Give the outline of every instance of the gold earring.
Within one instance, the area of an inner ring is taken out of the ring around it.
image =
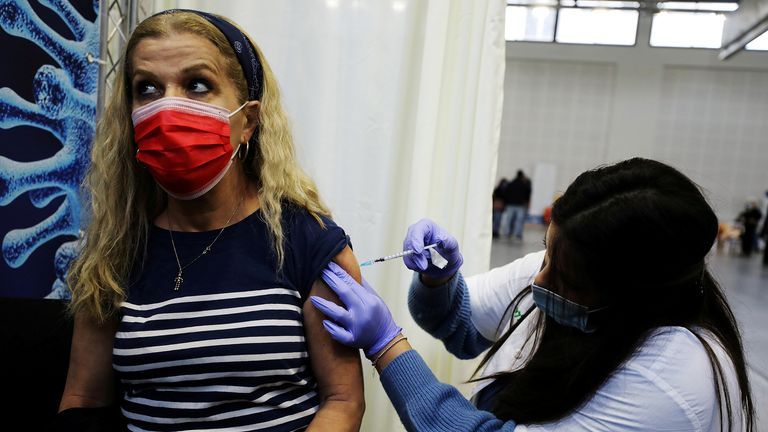
[[[243,162],[247,158],[249,150],[249,141],[247,141],[243,144],[246,146],[244,154],[242,151],[242,144],[244,143],[241,143],[241,147],[238,153],[239,153],[238,156]]]

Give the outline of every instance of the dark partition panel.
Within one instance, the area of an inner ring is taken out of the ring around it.
[[[65,381],[71,343],[72,321],[66,313],[66,303],[59,300],[26,299],[16,298],[0,298],[0,381],[5,400],[0,405],[2,424],[6,425],[15,424],[21,426],[18,430],[39,431],[52,419],[56,412]]]

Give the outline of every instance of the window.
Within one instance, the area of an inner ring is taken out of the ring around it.
[[[635,45],[639,3],[632,1],[604,0],[509,0],[506,12],[505,38],[509,41],[527,41],[619,45]]]
[[[509,41],[526,41],[631,46],[636,44],[639,10],[649,7],[646,2],[618,0],[507,0],[505,38]],[[725,1],[699,2],[682,0],[653,2],[658,10],[654,13],[649,45],[656,47],[707,48],[721,48],[724,24],[727,14],[740,8],[738,3]],[[768,50],[768,38],[765,34],[746,46],[750,50]]]
[[[681,12],[665,12],[654,14],[650,38],[650,45],[656,47],[714,48],[720,48],[725,16],[717,13]]]
[[[599,44],[616,45],[634,45],[636,40],[636,32],[639,15],[637,11],[625,10],[570,8],[562,8],[560,12],[557,28],[556,42],[565,43]]]
[[[554,38],[556,11],[555,7],[541,6],[535,6],[531,7],[521,6],[507,6],[506,12],[505,38],[509,41],[529,41],[552,42]]]
[[[768,31],[767,31],[747,44],[746,47],[747,50],[764,50],[768,51]]]
[[[721,48],[723,28],[726,17],[724,13],[738,9],[738,3],[708,3],[686,2],[661,2],[657,4],[660,12],[654,14],[649,45],[656,47],[714,48]]]
[[[731,12],[738,9],[738,3],[734,3],[722,2],[724,3],[708,2],[703,3],[697,2],[658,2],[658,8],[662,10],[673,10],[682,11],[686,10],[697,11],[727,12]]]

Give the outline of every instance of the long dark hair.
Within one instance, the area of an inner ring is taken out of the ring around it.
[[[519,423],[540,423],[558,420],[582,406],[649,337],[654,330],[667,325],[687,328],[701,341],[711,362],[721,415],[721,425],[727,419],[727,430],[732,429],[734,414],[742,416],[747,431],[754,431],[754,411],[738,325],[720,287],[708,271],[704,259],[712,246],[718,229],[718,219],[698,187],[676,169],[656,161],[636,158],[585,172],[575,180],[553,206],[551,218],[557,232],[548,246],[549,288],[558,292],[564,285],[573,290],[588,288],[610,306],[595,317],[599,328],[593,334],[560,325],[538,311],[533,331],[529,336],[537,347],[521,370],[492,375],[505,384],[496,399],[494,414],[501,419],[513,419]],[[704,335],[707,331],[722,346],[734,366],[740,391],[741,412],[733,412],[723,367]],[[490,360],[532,309],[510,327],[485,356],[478,371]],[[514,310],[530,291],[528,287],[508,306]]]

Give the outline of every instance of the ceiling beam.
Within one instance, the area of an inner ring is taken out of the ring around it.
[[[720,60],[725,60],[744,49],[747,44],[768,30],[768,0],[742,0],[739,5],[739,9],[727,15],[723,30],[722,47],[718,56]]]

